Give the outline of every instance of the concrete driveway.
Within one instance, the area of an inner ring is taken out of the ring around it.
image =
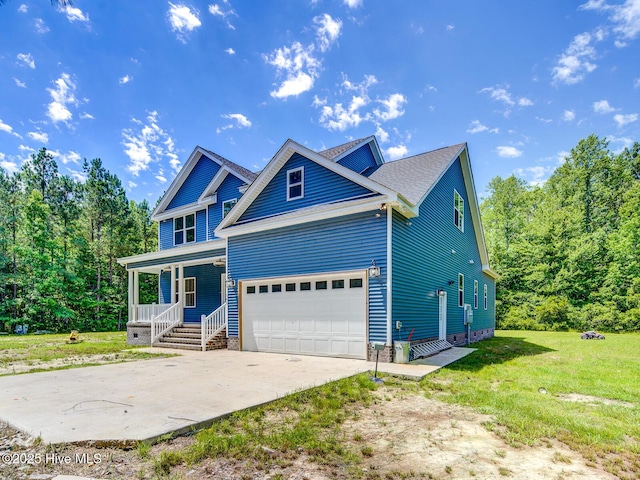
[[[0,419],[20,430],[39,437],[46,443],[95,441],[100,442],[142,440],[152,440],[166,433],[187,431],[239,410],[267,403],[295,391],[320,385],[362,372],[373,370],[375,364],[361,360],[219,350],[205,353],[200,352],[178,351],[181,356],[125,363],[4,377],[0,377]],[[459,348],[413,365],[380,364],[379,370],[419,378],[469,353],[472,349]]]

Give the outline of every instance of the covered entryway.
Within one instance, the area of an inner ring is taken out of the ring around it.
[[[367,352],[367,279],[366,270],[349,272],[339,272],[330,274],[276,278],[261,280],[242,281],[240,285],[241,295],[240,324],[242,350],[357,358],[365,359]]]

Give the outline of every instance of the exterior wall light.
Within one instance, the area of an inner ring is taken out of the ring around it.
[[[473,265],[475,263],[473,259],[471,259],[470,261],[469,259],[469,264]]]
[[[381,272],[379,266],[377,266],[375,260],[373,260],[371,265],[368,270],[369,272],[369,277],[379,277]]]
[[[226,283],[226,287],[229,288],[235,287],[236,283],[234,279],[230,277],[227,277]]]

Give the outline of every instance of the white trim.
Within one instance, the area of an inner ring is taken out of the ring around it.
[[[183,216],[177,216],[173,218],[173,247],[192,244],[197,242],[197,215],[195,211],[194,213],[190,213]],[[176,233],[181,231],[183,232],[183,242],[179,244],[175,242]],[[177,231],[175,227],[175,223],[178,218],[183,218],[183,228],[178,230]],[[193,216],[193,227],[186,227],[186,216]],[[193,229],[193,240],[188,242],[187,238],[187,230],[190,230]]]
[[[473,307],[474,309],[478,309],[479,301],[479,287],[478,280],[474,280],[473,302]]]
[[[127,257],[118,258],[117,262],[121,265],[159,259],[167,259],[167,263],[172,263],[171,258],[176,256],[216,249],[225,249],[226,253],[226,241],[219,239],[202,242],[198,242],[189,244],[184,246],[166,249],[156,251]]]
[[[387,219],[387,280],[386,293],[387,297],[386,302],[387,312],[387,330],[386,341],[387,345],[392,345],[392,228],[393,214],[392,216],[393,209],[388,207],[386,211]]]
[[[197,308],[197,288],[196,277],[185,277],[183,283],[185,287],[184,294],[184,308]],[[186,288],[186,282],[189,280],[193,280],[193,291],[187,291]],[[194,304],[191,306],[187,304],[187,295],[189,294],[192,293],[193,295],[193,300]]]
[[[316,210],[316,206],[298,210],[284,214],[271,217],[244,224],[223,228],[218,226],[214,232],[216,236],[223,238],[257,232],[305,223],[323,220],[340,216],[369,211],[378,210],[382,204],[387,203],[387,197],[380,196],[373,199],[369,198],[334,204],[326,204],[327,209]],[[239,201],[235,208],[241,203],[243,196]]]
[[[483,302],[484,310],[487,310],[488,308],[488,287],[486,283],[484,283],[483,294]]]
[[[181,216],[187,215],[193,213],[203,210],[207,210],[209,206],[217,203],[217,199],[210,199],[209,200],[200,202],[196,202],[173,209],[164,212],[164,213],[152,216],[151,219],[155,221],[161,221]]]
[[[382,153],[376,139],[375,134],[364,139],[339,155],[333,158],[332,160],[337,163],[347,156],[363,146],[369,144],[373,155],[377,165],[379,166],[385,163],[383,158]]]
[[[226,203],[231,202],[235,202],[231,207],[229,210],[230,211],[226,214],[228,215],[233,208],[237,203],[238,202],[238,198],[236,196],[235,198],[229,199],[222,202],[221,203],[221,214],[222,212],[221,218],[223,218],[226,216],[224,212],[225,204]]]
[[[287,191],[286,193],[287,201],[299,200],[304,198],[305,171],[304,166],[294,168],[286,171],[286,187]],[[290,175],[296,172],[301,172],[301,177],[300,181],[292,184],[290,181]],[[292,197],[290,194],[291,188],[299,186],[301,191],[299,196]]]
[[[216,201],[217,199],[217,190],[226,178],[231,171],[225,166],[221,166],[202,193],[198,200],[199,202],[204,201],[207,197],[211,197],[216,194]]]
[[[465,300],[465,283],[464,274],[460,273],[458,274],[458,278],[457,285],[458,283],[457,293],[458,307],[464,308]],[[462,288],[460,288],[460,281],[462,278]],[[462,293],[462,297],[461,298],[460,293]]]
[[[454,188],[454,195],[453,210],[454,224],[458,230],[464,233],[464,225],[465,209],[464,207],[466,202],[463,196]],[[459,209],[460,203],[462,207],[461,212]],[[456,221],[456,213],[458,214],[457,219],[457,224]],[[456,199],[458,204],[456,206]]]

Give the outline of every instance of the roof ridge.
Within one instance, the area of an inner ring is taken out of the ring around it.
[[[432,154],[442,150],[450,149],[454,148],[460,149],[464,146],[466,142],[461,142],[461,143],[448,146],[442,147],[432,150],[427,151],[398,159],[389,161],[384,164],[390,164],[401,161],[411,159],[427,154]]]
[[[211,155],[223,163],[234,168],[241,174],[246,177],[251,181],[255,180],[257,174],[246,168],[214,152],[199,145],[196,146]]]
[[[316,152],[326,158],[333,159],[345,151],[349,150],[352,147],[372,136],[367,136],[357,139],[353,140]]]

